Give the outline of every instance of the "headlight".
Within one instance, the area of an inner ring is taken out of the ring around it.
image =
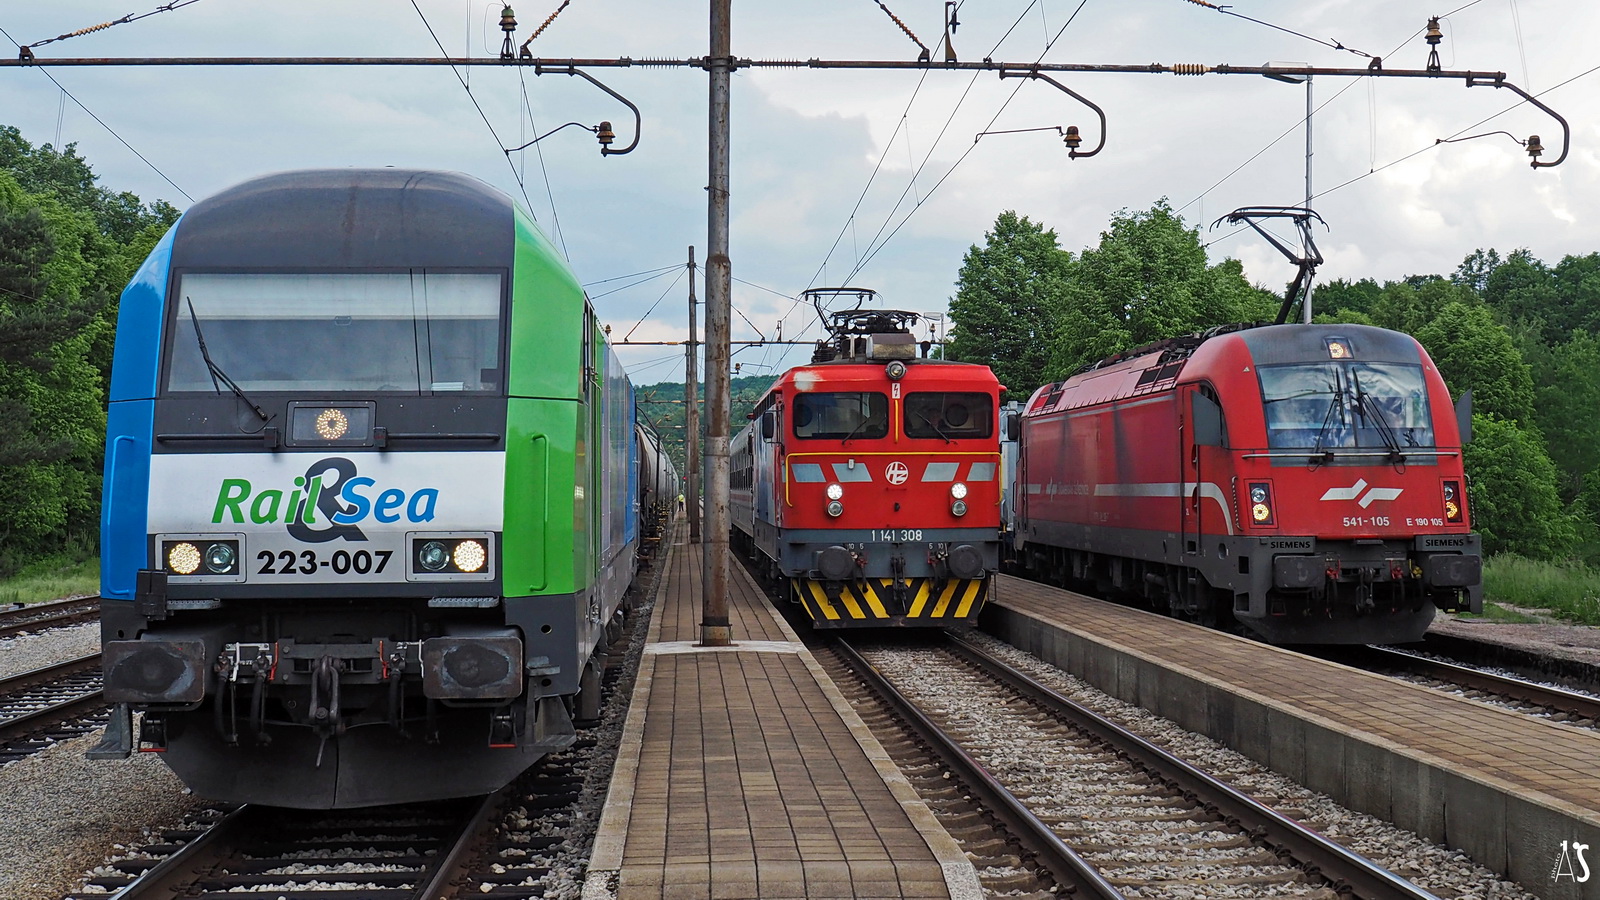
[[[842,485],[835,483],[830,483],[826,488],[826,495],[829,500],[841,500],[843,491]]]
[[[184,541],[169,545],[167,553],[167,568],[174,573],[182,575],[192,575],[198,570],[201,563],[201,554],[198,548],[192,543]]]
[[[894,360],[887,364],[886,369],[887,376],[892,380],[898,380],[906,375],[907,369],[906,364],[898,360]]]
[[[212,574],[231,574],[237,559],[237,553],[231,545],[226,543],[213,543],[207,549],[205,556],[205,566]]]
[[[417,554],[417,562],[423,569],[434,572],[442,570],[449,561],[450,555],[445,545],[437,541],[429,541],[421,546]]]
[[[967,513],[968,509],[967,505],[964,500],[958,499],[953,501],[951,508],[952,514],[959,517],[963,516]]]
[[[841,515],[843,510],[842,502],[836,500],[830,500],[827,506],[827,513],[833,517],[837,517]]]
[[[963,482],[955,482],[951,487],[950,491],[952,497],[958,500],[964,499],[968,494],[968,488]]]
[[[1463,511],[1461,503],[1459,483],[1454,481],[1447,481],[1442,484],[1443,505],[1446,516],[1446,521],[1453,524],[1458,524],[1464,521]]]
[[[349,430],[350,424],[349,417],[342,410],[335,408],[327,408],[318,413],[314,421],[314,429],[318,436],[325,440],[338,440],[344,437]]]
[[[484,546],[476,540],[464,540],[456,546],[453,556],[454,562],[457,568],[464,572],[476,572],[484,566],[487,556]]]
[[[1271,494],[1271,488],[1269,483],[1251,483],[1248,487],[1248,493],[1251,503],[1249,510],[1253,525],[1274,525],[1273,504]]]

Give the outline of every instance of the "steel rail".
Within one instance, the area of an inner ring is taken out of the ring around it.
[[[1357,656],[1368,655],[1382,664],[1418,675],[1521,701],[1535,704],[1600,722],[1600,698],[1511,676],[1499,675],[1462,665],[1420,657],[1406,651],[1368,645],[1357,652]]]
[[[463,819],[460,833],[450,846],[448,851],[439,855],[428,877],[421,881],[413,893],[414,900],[428,900],[447,895],[449,885],[467,874],[466,868],[471,858],[471,851],[484,828],[500,808],[509,786],[490,795],[486,795],[471,815]]]
[[[950,640],[961,656],[1011,688],[1127,755],[1128,759],[1174,787],[1274,849],[1284,851],[1307,872],[1330,880],[1341,895],[1349,892],[1360,898],[1405,898],[1409,900],[1440,900],[1434,895],[1224,783],[1105,718],[1077,704],[954,635]]]
[[[31,670],[12,676],[0,679],[0,699],[16,691],[40,685],[44,685],[80,671],[98,666],[101,661],[101,654],[98,652]]]
[[[69,721],[89,714],[105,705],[101,689],[97,687],[74,696],[70,696],[46,706],[8,718],[0,719],[0,747],[31,735],[45,725]],[[31,689],[48,687],[52,683],[99,666],[100,653],[89,655],[33,670],[0,681],[0,701],[10,694]]]
[[[108,900],[168,900],[194,880],[197,872],[219,864],[229,856],[228,843],[263,813],[257,806],[245,805],[235,809],[202,833],[140,875],[115,893],[108,896]]]
[[[882,696],[939,757],[959,773],[986,807],[1004,822],[1075,897],[1117,900],[1125,896],[1081,856],[1070,847],[977,761],[969,755],[901,693],[844,638],[835,637],[833,645],[849,665],[875,691]]]
[[[88,621],[99,617],[99,597],[83,597],[26,606],[0,612],[0,639],[18,634]]]

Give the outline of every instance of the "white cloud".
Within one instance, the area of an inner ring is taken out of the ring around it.
[[[732,254],[735,277],[785,294],[847,277],[860,257],[876,254],[851,281],[880,290],[889,305],[935,311],[950,297],[962,255],[1009,208],[1055,229],[1067,250],[1093,244],[1115,210],[1145,208],[1164,195],[1200,228],[1237,206],[1299,203],[1304,189],[1303,89],[1252,77],[1082,74],[1059,78],[1106,110],[1110,127],[1104,153],[1072,162],[1052,131],[973,137],[980,131],[1079,125],[1089,146],[1100,139],[1095,113],[1046,84],[953,72],[818,71],[802,68],[741,71],[734,80]],[[1526,248],[1547,261],[1600,249],[1586,214],[1600,203],[1600,73],[1544,96],[1575,128],[1572,153],[1562,168],[1533,171],[1505,135],[1434,147],[1432,143],[1511,106],[1510,92],[1453,81],[1319,79],[1314,129],[1316,190],[1347,184],[1315,201],[1332,230],[1317,234],[1327,260],[1318,280],[1449,272],[1475,247]],[[428,166],[468,171],[523,199],[513,171],[449,68],[52,69],[83,102],[194,197],[265,171],[324,165]],[[526,180],[527,203],[548,231],[560,233],[583,282],[680,263],[691,244],[705,261],[706,79],[700,70],[636,67],[590,71],[640,106],[645,124],[637,152],[602,159],[591,135],[569,128],[534,149],[512,156]],[[371,1],[236,0],[198,4],[39,49],[41,56],[248,55],[437,55],[437,48],[408,3]],[[1258,63],[1276,59],[1363,68],[1365,59],[1174,0],[1088,3],[1046,58],[1052,61]],[[1522,0],[1520,48],[1507,4],[1476,4],[1445,22],[1444,66],[1506,72],[1512,81],[1541,91],[1589,68],[1600,9]],[[917,50],[872,3],[822,0],[806,4],[734,3],[734,52],[758,59],[859,58],[913,60]],[[546,57],[697,57],[707,52],[705,6],[625,0],[575,0],[531,49]],[[1415,33],[1437,9],[1413,0],[1321,0],[1240,11],[1384,56],[1386,67],[1421,67],[1428,48]],[[955,44],[963,59],[1033,60],[1078,4],[1005,2],[965,6]],[[61,120],[61,141],[76,143],[108,186],[186,204],[160,177],[71,105]],[[523,73],[539,129],[608,119],[631,140],[631,113],[577,77]],[[38,70],[0,70],[4,120],[34,142],[55,141],[59,93]],[[125,15],[121,0],[75,0],[69,3],[10,4],[0,26],[30,42]],[[450,53],[499,46],[495,6],[457,0],[420,2]],[[470,71],[473,94],[507,145],[528,139],[518,72],[486,67]],[[1275,250],[1248,233],[1219,242],[1211,257],[1238,256],[1250,281],[1280,287],[1292,269]],[[735,304],[766,334],[784,317],[787,337],[816,317],[761,289],[735,284]],[[670,276],[596,300],[600,313],[625,331],[662,295]],[[1468,130],[1540,134],[1550,160],[1560,151],[1559,128],[1526,105]],[[681,283],[634,335],[681,339],[686,289]],[[904,0],[890,5],[937,54],[942,2]],[[629,349],[645,380],[679,377],[668,347]],[[753,366],[803,360],[809,353],[762,348],[739,355]],[[516,4],[524,38],[556,6]],[[735,315],[736,335],[755,334]]]

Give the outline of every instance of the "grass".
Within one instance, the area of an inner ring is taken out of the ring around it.
[[[1485,561],[1483,575],[1486,599],[1519,609],[1540,610],[1564,621],[1586,625],[1600,625],[1600,569],[1579,563],[1561,564],[1532,560],[1509,554],[1501,554]],[[1486,619],[1491,604],[1486,603]]]
[[[28,566],[14,576],[0,580],[0,604],[31,603],[45,602],[73,595],[91,595],[99,593],[99,561],[96,556],[87,559],[51,558]]]

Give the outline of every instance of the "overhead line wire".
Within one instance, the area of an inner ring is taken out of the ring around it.
[[[967,87],[958,99],[944,125],[940,130],[939,134],[931,144],[922,164],[912,173],[910,181],[905,191],[903,191],[900,197],[885,220],[884,224],[880,226],[872,241],[869,241],[869,254],[864,260],[858,260],[855,266],[843,281],[845,283],[855,276],[876,251],[872,249],[877,237],[882,234],[883,230],[892,219],[894,215],[898,210],[906,195],[911,189],[911,185],[914,185],[916,179],[927,165],[945,133],[947,133],[948,129],[954,118],[970,93],[980,73],[975,71]],[[819,268],[817,273],[813,275],[811,281],[807,286],[807,290],[815,283],[816,279],[832,254],[843,234],[853,220],[856,212],[859,208],[878,171],[882,164],[883,160],[887,158],[887,151],[880,156],[878,167],[875,167],[872,176],[870,176],[867,184],[864,188],[861,195],[858,199],[856,206],[852,211],[851,216],[847,218],[845,227],[841,229],[840,235],[835,241],[834,247],[830,248],[828,255],[824,259],[823,264]],[[1018,16],[1006,31],[995,43],[992,47],[988,55],[991,57],[1005,41],[1025,19],[1039,0],[1032,0],[1029,4]],[[949,173],[947,172],[927,195],[923,197],[913,209],[911,214],[908,214],[907,219],[919,208],[946,178],[948,178]],[[1072,21],[1083,7],[1087,0],[1081,0],[1078,7],[1071,16],[1058,33],[1056,39],[1059,39],[1060,33],[1065,31],[1066,27],[1071,24]],[[800,299],[796,298],[795,302],[779,321],[785,321],[799,306],[802,301],[803,296],[803,291]],[[916,99],[916,93],[914,92],[912,97],[901,117],[901,124],[903,124],[912,102]],[[1054,45],[1055,39],[1046,44],[1044,51],[1039,56],[1039,60]],[[892,143],[894,138],[898,133],[900,125],[897,125],[896,132],[891,135],[886,147]],[[1005,107],[1016,94],[1016,90],[1014,89],[1011,96],[1007,98],[1006,104],[1001,107],[1002,112]],[[803,334],[811,328],[809,322],[806,327],[801,330],[800,334]],[[964,160],[971,151],[970,147],[960,158]],[[898,232],[899,228],[897,225],[895,232],[890,233],[890,239]],[[919,80],[917,90],[919,92],[922,85],[922,80]],[[789,351],[786,349],[782,352],[786,355]],[[957,160],[956,166],[960,164],[960,160]],[[924,79],[926,76],[926,70],[924,70]],[[884,239],[886,244],[888,239]],[[904,225],[904,219],[901,224]],[[999,112],[996,116],[998,119]],[[1018,88],[1020,90],[1020,82]]]
[[[195,202],[194,198],[185,191],[159,168],[135,148],[66,88],[45,68],[37,69],[48,78],[63,94],[69,98],[108,132],[159,176],[187,199],[191,203]],[[0,33],[19,48],[23,46],[0,27]]]
[[[627,333],[623,338],[624,341],[628,340],[637,329],[645,321],[664,298],[682,279],[684,274],[687,270],[686,266],[679,269],[677,278],[669,285],[636,323]]]
[[[1287,129],[1197,196],[1175,210],[1179,213],[1200,201],[1212,191],[1230,179],[1290,134],[1301,128],[1306,120],[1306,116],[1302,116]],[[1363,79],[1351,79],[1344,87],[1315,107],[1312,114],[1319,113],[1343,95]],[[1391,56],[1425,30],[1427,26],[1423,26],[1401,41],[1385,56]],[[1480,3],[1483,0],[1472,0],[1439,17],[1444,19]],[[1237,16],[1252,21],[1258,21],[1244,16]],[[1211,4],[1198,3],[1207,6]]]
[[[661,270],[654,274],[631,283],[589,297],[591,302],[648,282],[664,276],[675,269],[680,272],[685,268],[682,264]]]
[[[632,278],[644,275],[656,274],[670,270],[682,267],[682,262],[621,276],[616,276],[605,279],[582,283],[585,288],[614,281]]]
[[[530,215],[537,219],[524,182],[509,154],[504,153],[505,143],[500,137],[456,65],[450,64],[451,71],[457,78],[500,149],[522,193]],[[449,59],[450,55],[438,37],[416,0],[410,1],[445,59]]]
[[[561,245],[564,258],[570,263],[570,253],[567,247],[545,161],[542,151],[542,144],[534,142],[536,152],[551,208],[552,217],[556,233]],[[523,106],[527,113],[529,123],[536,136],[538,132],[537,124],[532,110],[526,86],[525,70],[520,67],[518,71],[522,94]]]

